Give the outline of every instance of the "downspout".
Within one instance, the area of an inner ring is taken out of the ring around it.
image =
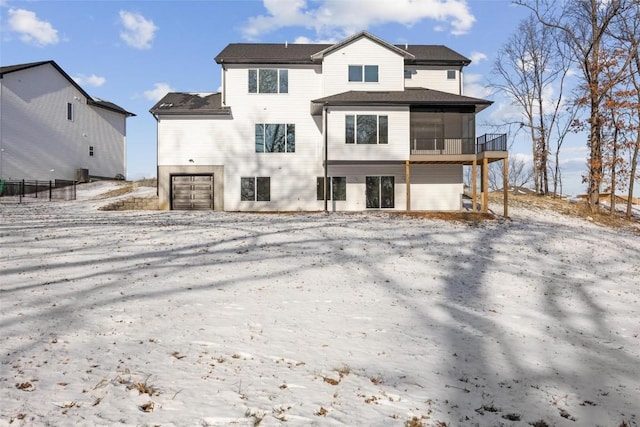
[[[159,154],[158,149],[159,151],[158,130],[159,120],[157,116],[153,113],[151,113],[154,118],[156,121],[156,196],[159,196],[159,184],[160,182],[159,177],[160,179],[159,172]]]
[[[328,134],[327,126],[328,118],[328,108],[326,104],[323,107],[323,122],[324,156],[324,187],[323,191],[324,195],[324,211],[328,213],[328,196],[327,192],[328,186]]]
[[[222,105],[226,107],[226,71],[227,71],[224,65],[225,64],[221,64],[222,72],[222,77],[221,75],[222,81]]]

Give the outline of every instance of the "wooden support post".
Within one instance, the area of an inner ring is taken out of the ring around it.
[[[487,214],[488,210],[488,195],[489,191],[488,178],[488,158],[485,157],[483,160],[482,173],[482,184],[483,190],[482,199],[482,212]]]
[[[474,159],[472,165],[472,212],[476,212],[477,210],[477,159]]]
[[[503,160],[504,162],[503,187],[504,191],[503,196],[504,218],[508,217],[508,157],[507,157]]]
[[[411,195],[410,186],[411,182],[410,167],[410,161],[408,160],[406,161],[405,162],[405,170],[406,192],[406,211],[411,211]]]

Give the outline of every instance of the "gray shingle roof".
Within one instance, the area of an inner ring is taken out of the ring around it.
[[[126,116],[136,116],[136,115],[111,102],[92,97],[77,83],[53,60],[49,60],[47,61],[43,61],[5,66],[0,67],[0,78],[6,74],[40,66],[49,64],[52,66],[79,91],[80,91],[87,100],[87,104],[92,105],[118,113],[123,114]]]
[[[347,38],[342,41],[332,45],[331,46],[312,55],[312,60],[322,60],[323,57],[343,47],[348,45],[357,40],[363,38],[368,38],[379,45],[388,49],[403,57],[406,60],[411,60],[415,59],[413,55],[404,50],[385,41],[365,31],[362,31]]]
[[[475,106],[477,112],[491,105],[492,101],[485,100],[471,97],[463,96],[425,88],[408,88],[403,91],[350,91],[318,99],[311,101],[315,104],[321,104],[337,106],[341,105],[346,106],[389,105],[432,106]]]
[[[194,93],[174,92],[170,92],[159,101],[149,110],[152,114],[173,115],[228,115],[232,112],[229,107],[222,107],[221,102],[221,93],[206,93],[200,94]]]
[[[228,45],[215,57],[215,61],[220,64],[228,63],[233,64],[312,64],[316,62],[311,56],[315,55],[320,60],[323,55],[316,55],[325,51],[330,52],[335,47],[339,47],[358,37],[366,36],[379,43],[387,43],[363,31],[337,44],[294,44],[282,43],[278,44],[268,43],[233,43]],[[443,45],[398,45],[387,45],[394,46],[399,54],[405,52],[405,65],[443,65],[460,66],[467,65],[472,61]]]

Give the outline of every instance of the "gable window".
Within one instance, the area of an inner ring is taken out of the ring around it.
[[[451,80],[455,80],[456,78],[456,70],[447,70],[447,79]]]
[[[290,153],[295,152],[295,124],[255,124],[255,148],[256,152],[269,152]]]
[[[366,208],[394,208],[394,176],[366,176]]]
[[[94,146],[89,146],[89,156],[92,157],[94,156]]]
[[[74,113],[73,104],[71,103],[67,103],[67,120],[69,121],[73,121],[73,111]]]
[[[388,116],[366,115],[345,115],[345,142],[348,144],[388,144]]]
[[[331,177],[327,180],[328,184],[326,189],[327,193],[327,200],[342,201],[346,201],[346,177]],[[317,177],[317,200],[324,200],[325,189],[324,186],[324,177]]]
[[[270,177],[241,177],[241,201],[270,201]]]
[[[348,65],[348,78],[349,82],[378,82],[378,65]]]
[[[248,69],[248,89],[249,93],[288,93],[288,70],[284,69]]]

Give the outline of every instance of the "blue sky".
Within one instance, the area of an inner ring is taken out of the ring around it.
[[[479,114],[478,123],[500,123],[512,115],[514,108],[498,94],[492,94],[486,87],[492,63],[501,47],[527,15],[527,11],[504,0],[167,0],[154,1],[80,0],[74,1],[59,0],[37,1],[0,0],[0,65],[8,65],[53,59],[91,95],[113,102],[138,115],[128,120],[127,137],[127,179],[156,176],[156,123],[148,110],[168,91],[214,92],[220,89],[220,68],[213,59],[228,43],[245,42],[333,43],[361,30],[366,30],[390,43],[443,44],[474,60],[465,70],[465,94],[495,101],[495,105]],[[574,194],[586,192],[581,180],[587,154],[584,135],[574,135],[563,147],[563,181],[565,193]],[[529,160],[531,148],[523,130],[511,136],[514,154]],[[496,130],[479,127],[478,134]]]

